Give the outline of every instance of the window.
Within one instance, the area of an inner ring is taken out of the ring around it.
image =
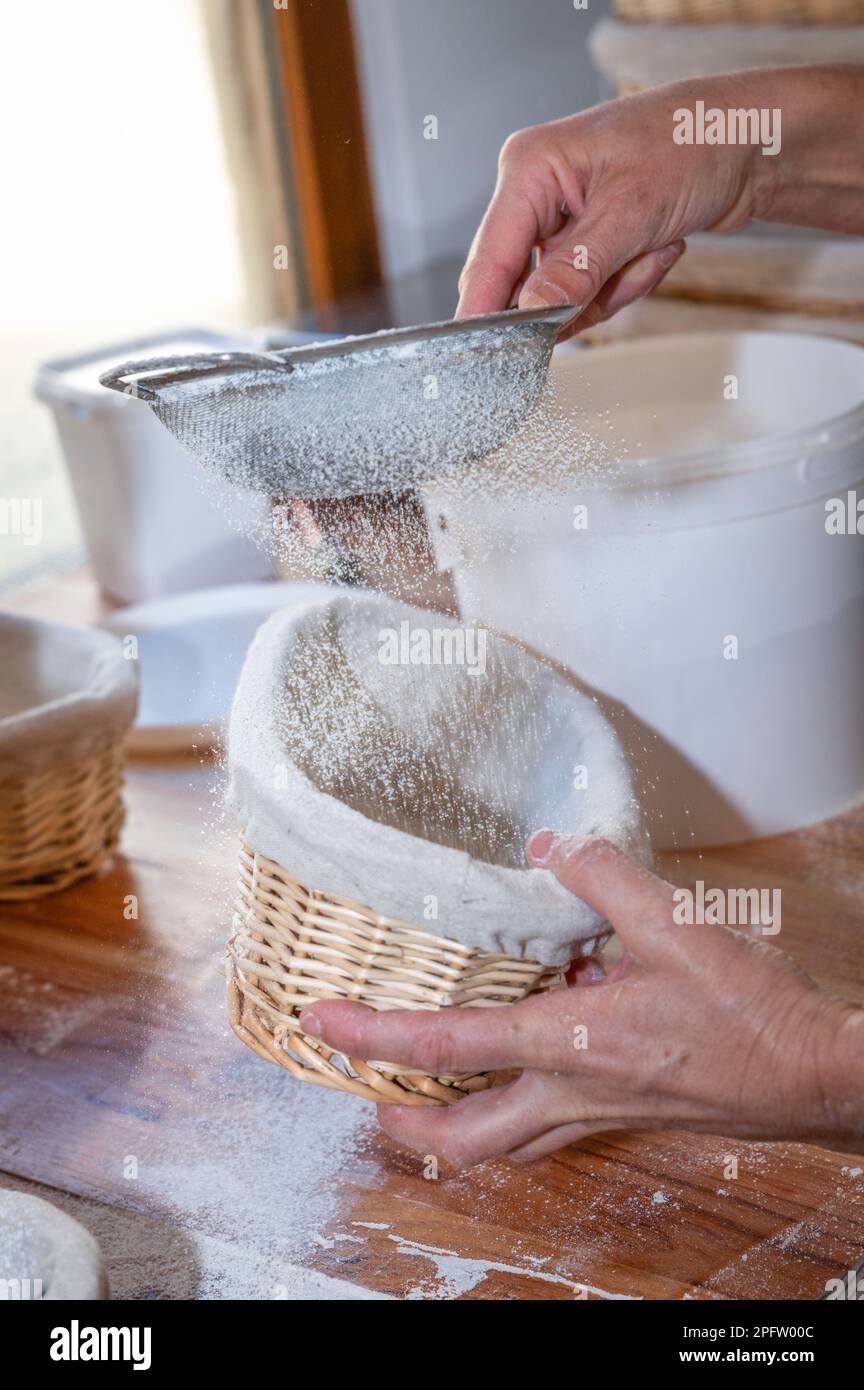
[[[82,546],[49,409],[31,394],[39,362],[187,325],[229,329],[247,326],[249,311],[242,252],[199,0],[149,0],[146,6],[102,0],[78,4],[45,0],[38,5],[5,6],[0,13],[0,111],[6,143],[0,286],[4,312],[0,335],[2,453],[0,462],[0,587],[69,562]],[[42,534],[38,544],[17,520],[35,498],[41,500]]]

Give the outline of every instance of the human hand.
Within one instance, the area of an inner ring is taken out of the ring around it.
[[[724,927],[675,925],[672,888],[604,841],[580,841],[543,831],[529,841],[529,862],[552,870],[562,883],[605,915],[616,928],[625,948],[623,958],[606,978],[595,961],[573,974],[574,988],[534,997],[508,1008],[378,1012],[345,1002],[318,1002],[302,1014],[301,1026],[348,1056],[389,1059],[436,1074],[524,1068],[517,1081],[472,1095],[447,1108],[380,1105],[380,1125],[402,1143],[461,1167],[506,1154],[517,1160],[531,1160],[598,1132],[615,1129],[678,1128],[749,1138],[826,1139],[837,1147],[864,1148],[864,1012],[822,991],[778,949]]]
[[[729,232],[755,217],[851,231],[864,229],[864,100],[864,74],[859,68],[756,71],[672,84],[592,108],[575,116],[517,132],[502,147],[496,188],[462,272],[457,317],[494,312],[518,303],[520,307],[567,303],[585,306],[567,334],[598,323],[654,289],[685,249],[684,238],[698,230]],[[693,108],[699,99],[709,108],[781,111],[783,144],[779,155],[765,156],[755,144],[675,144],[673,112]],[[531,253],[539,248],[539,266],[531,271]]]

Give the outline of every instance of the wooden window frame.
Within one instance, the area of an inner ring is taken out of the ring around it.
[[[292,169],[295,223],[298,234],[304,300],[315,307],[382,283],[373,191],[370,178],[349,0],[264,0],[275,62],[283,126]]]

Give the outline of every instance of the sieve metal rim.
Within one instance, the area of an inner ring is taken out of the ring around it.
[[[263,352],[233,351],[133,360],[122,363],[99,375],[100,385],[151,402],[158,400],[158,387],[201,377],[250,370],[290,373],[296,365],[386,348],[412,342],[434,341],[449,337],[468,337],[499,328],[508,329],[530,322],[547,323],[560,330],[580,312],[581,305],[568,304],[532,309],[514,309],[492,314],[343,338],[302,347]]]

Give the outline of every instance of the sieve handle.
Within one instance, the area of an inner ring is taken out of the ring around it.
[[[293,370],[292,362],[276,353],[231,352],[207,353],[144,359],[123,363],[101,374],[99,378],[100,384],[110,389],[151,402],[158,398],[158,388],[181,381],[247,368],[285,373]]]

